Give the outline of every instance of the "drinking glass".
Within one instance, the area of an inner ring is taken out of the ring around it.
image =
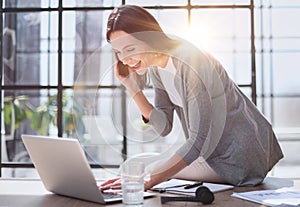
[[[144,176],[145,166],[143,162],[137,161],[131,161],[129,162],[125,162],[121,167],[121,185],[122,183],[123,206],[129,207],[139,207],[143,206],[143,202],[144,198],[143,194],[144,190]]]

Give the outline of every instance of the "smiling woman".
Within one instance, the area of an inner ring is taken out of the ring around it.
[[[157,184],[173,177],[190,180],[195,180],[207,182],[230,183],[237,186],[250,185],[256,185],[262,182],[268,172],[283,156],[270,124],[251,101],[241,92],[237,86],[229,77],[226,71],[219,61],[207,52],[199,49],[190,43],[179,38],[169,37],[164,33],[158,23],[151,14],[141,7],[130,5],[125,5],[114,10],[109,17],[107,27],[107,39],[112,45],[115,59],[114,72],[115,76],[127,89],[141,112],[144,122],[148,123],[161,137],[169,134],[173,126],[173,116],[175,111],[180,120],[186,140],[172,157],[150,172],[150,180],[145,183],[145,190]],[[154,104],[150,103],[143,92],[142,79],[148,73],[153,85],[155,97]],[[128,69],[128,75],[122,75],[119,68],[121,64]]]
[[[149,31],[149,34],[139,35],[135,37],[141,41],[146,42],[153,48],[157,50],[165,50],[171,47],[172,49],[172,46],[175,42],[166,35],[154,17],[149,13],[137,6],[123,6],[127,9],[115,8],[109,17],[107,24],[107,30],[106,37],[109,42],[111,38],[110,36],[112,32],[117,31],[123,31],[129,34],[133,34],[136,33]],[[134,22],[134,24],[128,24],[128,22]],[[150,33],[155,32],[157,33]]]
[[[139,36],[144,36],[148,34],[144,32],[136,33],[130,35],[123,31],[119,30],[114,32],[110,36],[111,40],[111,44],[115,53],[116,58],[121,61],[125,64],[129,66],[131,70],[139,71],[139,70],[147,68],[152,66],[156,66],[165,67],[168,58],[165,58],[168,56],[163,56],[162,51],[156,50],[149,45],[139,39]]]

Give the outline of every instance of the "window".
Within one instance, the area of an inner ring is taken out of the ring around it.
[[[1,27],[0,38],[2,43],[1,56],[1,146],[0,172],[1,176],[6,169],[11,169],[12,173],[4,176],[15,176],[18,169],[33,168],[19,135],[25,133],[79,138],[93,167],[110,167],[115,168],[128,156],[133,156],[138,153],[169,152],[183,138],[176,126],[169,137],[163,142],[151,139],[158,136],[140,122],[140,116],[135,105],[115,79],[112,72],[112,62],[111,49],[105,39],[107,17],[113,8],[125,4],[136,4],[144,7],[157,18],[166,33],[184,38],[209,51],[218,58],[242,90],[253,100],[276,127],[299,127],[300,118],[292,115],[297,113],[300,99],[296,66],[299,60],[300,28],[288,26],[289,19],[298,19],[299,7],[298,2],[278,0],[271,1],[253,0],[186,0],[166,1],[118,0],[114,1],[100,0],[4,0],[1,4]],[[153,98],[152,90],[147,88],[145,92],[149,99]],[[103,133],[102,127],[110,130],[110,134]]]

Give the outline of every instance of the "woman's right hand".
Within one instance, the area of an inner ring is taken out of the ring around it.
[[[139,75],[134,71],[127,65],[124,65],[121,61],[116,58],[116,55],[113,56],[115,56],[114,73],[115,77],[121,82],[121,84],[125,86],[125,87],[131,95],[133,97],[139,92],[142,90]]]
[[[106,181],[99,186],[99,188],[101,191],[112,190],[116,190],[117,188],[117,190],[121,189],[121,180],[118,176],[117,178],[110,179]]]

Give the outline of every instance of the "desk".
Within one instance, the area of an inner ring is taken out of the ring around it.
[[[102,206],[102,205],[94,203],[66,197],[53,194],[45,190],[40,180],[11,179],[0,179],[0,207],[48,207],[64,206],[65,207],[91,207]],[[258,204],[231,197],[232,192],[242,192],[254,190],[271,189],[275,189],[283,187],[291,187],[293,186],[300,189],[300,179],[294,179],[266,178],[263,184],[255,187],[236,187],[232,190],[216,193],[215,194],[215,200],[211,206],[216,207],[229,207],[241,206],[246,207],[263,206]],[[187,207],[198,206],[203,206],[199,203],[187,202],[172,202],[161,205],[160,201],[160,196],[145,199],[144,207],[177,206],[183,206]],[[115,207],[121,207],[122,203],[117,203],[113,204],[109,204],[108,206]]]

